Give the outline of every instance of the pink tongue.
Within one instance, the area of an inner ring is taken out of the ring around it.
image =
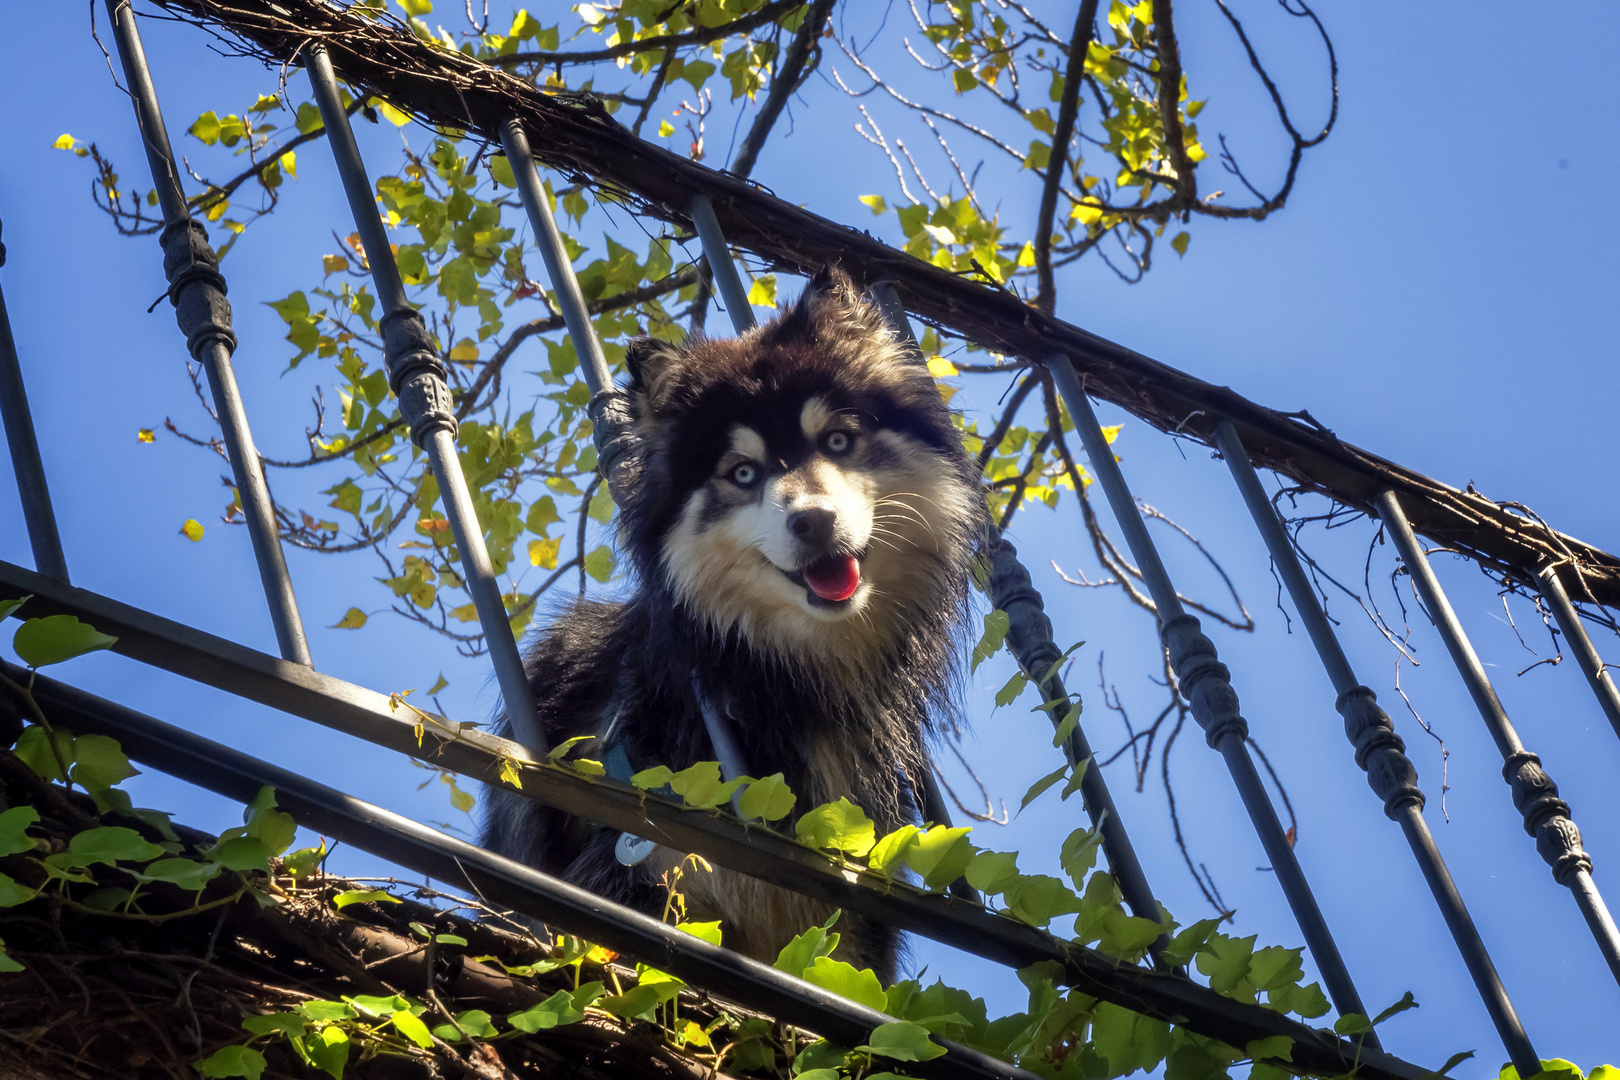
[[[843,601],[851,597],[860,585],[860,565],[853,556],[830,556],[805,567],[802,572],[808,587],[821,599],[831,601]]]

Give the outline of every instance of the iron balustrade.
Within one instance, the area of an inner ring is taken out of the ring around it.
[[[511,726],[518,740],[540,754],[546,751],[545,735],[539,724],[531,691],[456,450],[457,419],[436,344],[419,312],[409,303],[324,45],[310,48],[306,67],[383,312],[379,321],[389,379],[414,442],[428,458],[461,559],[463,581],[474,602]]]
[[[1234,425],[1225,419],[1215,428],[1219,448],[1336,693],[1335,707],[1343,716],[1345,733],[1356,750],[1355,761],[1366,772],[1370,786],[1383,803],[1386,815],[1399,824],[1487,1011],[1521,1078],[1540,1070],[1539,1060],[1422,814],[1425,798],[1416,781],[1418,777],[1388,714],[1377,705],[1375,693],[1358,680],[1310,584],[1280,519],[1266,495]]]
[[[1611,972],[1620,982],[1620,933],[1591,877],[1592,860],[1583,848],[1580,831],[1572,820],[1568,803],[1560,798],[1557,786],[1542,768],[1538,756],[1527,751],[1507,715],[1471,643],[1414,534],[1395,492],[1386,490],[1377,500],[1378,513],[1416,586],[1420,596],[1503,759],[1503,776],[1511,788],[1514,804],[1522,816],[1526,832],[1535,839],[1537,851],[1551,868],[1556,881],[1570,890]]]
[[[1073,365],[1059,353],[1045,361],[1081,437],[1095,473],[1137,563],[1156,609],[1161,637],[1182,693],[1210,746],[1220,752],[1333,1001],[1340,1013],[1368,1015],[1247,750],[1247,722],[1241,715],[1227,668],[1219,662],[1214,644],[1201,631],[1198,619],[1186,612],[1153,543]],[[1361,1037],[1372,1047],[1379,1046],[1375,1031]]]
[[[285,659],[308,666],[312,661],[284,557],[274,506],[251,433],[231,360],[236,346],[225,282],[203,225],[190,214],[129,0],[105,0],[164,222],[160,236],[170,299],[192,356],[205,370],[281,654]]]

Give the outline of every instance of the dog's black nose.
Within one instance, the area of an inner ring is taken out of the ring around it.
[[[810,508],[791,513],[788,518],[789,528],[798,539],[808,544],[820,546],[828,543],[833,539],[836,523],[836,515],[834,511],[822,508]]]

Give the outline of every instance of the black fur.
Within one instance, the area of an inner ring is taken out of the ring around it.
[[[796,813],[844,795],[865,808],[883,833],[916,818],[925,738],[954,716],[953,689],[967,603],[970,558],[982,530],[981,510],[961,510],[930,524],[939,546],[914,558],[930,561],[926,588],[882,600],[893,609],[889,632],[848,663],[824,664],[750,641],[734,626],[718,626],[683,603],[663,561],[666,542],[683,509],[712,479],[734,422],[745,422],[765,437],[775,468],[789,470],[814,450],[799,427],[800,409],[815,394],[868,427],[909,435],[964,507],[981,508],[975,474],[931,375],[902,352],[873,309],[839,270],[823,270],[789,313],[735,340],[697,340],[679,348],[647,339],[632,343],[626,356],[641,439],[619,525],[620,542],[636,570],[637,591],[624,603],[581,601],[559,616],[527,652],[527,665],[542,723],[551,742],[596,731],[611,700],[622,709],[618,730],[636,769],[662,763],[676,769],[714,757],[691,684],[694,671],[712,700],[728,702],[743,754],[757,776],[781,772],[799,797]],[[487,797],[483,844],[621,902],[656,913],[663,905],[664,889],[645,866],[627,870],[612,855],[618,834],[493,787]],[[726,943],[769,962],[788,938],[829,913],[820,906],[779,896],[779,909],[727,920]],[[899,934],[845,916],[840,956],[893,978]],[[846,771],[818,767],[814,758],[831,746],[849,752]],[[720,872],[713,885],[720,893],[743,886]],[[696,889],[693,918],[713,918]],[[836,636],[847,623],[828,623],[825,632]]]

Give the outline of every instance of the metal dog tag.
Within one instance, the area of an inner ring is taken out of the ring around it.
[[[650,856],[658,845],[653,841],[627,833],[622,832],[615,846],[615,856],[620,863],[628,867],[637,865]]]

